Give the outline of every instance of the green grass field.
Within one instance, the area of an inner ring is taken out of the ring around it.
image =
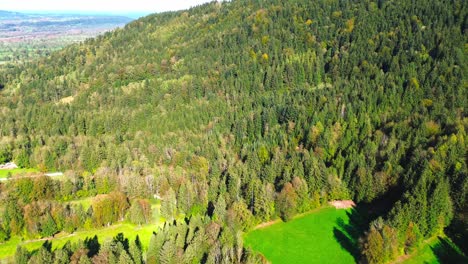
[[[358,228],[352,226],[351,222],[355,223],[362,216],[350,213],[357,211],[347,210],[339,210],[328,207],[317,210],[296,218],[286,223],[280,222],[254,230],[245,235],[245,246],[260,253],[274,264],[288,263],[357,263],[360,258],[355,240],[351,234],[359,233]],[[413,264],[462,263],[468,263],[468,260],[451,240],[444,236],[436,237],[424,242],[412,255],[399,258],[395,263]]]
[[[254,230],[248,233],[245,238],[245,242],[246,246],[257,252],[261,253],[270,261],[274,264],[286,263],[290,264],[297,263],[355,263],[355,259],[351,253],[343,247],[336,235],[343,226],[349,224],[348,210],[338,210],[334,208],[324,208],[294,219],[286,223],[280,222],[264,228]]]
[[[13,176],[24,173],[32,172],[36,172],[39,170],[35,169],[27,169],[17,168],[19,169],[5,170],[0,170],[0,178],[7,178],[9,172]]]
[[[71,201],[68,203],[75,205],[82,205],[85,211],[86,210],[90,208],[88,207],[91,207],[94,197],[87,197],[89,198],[85,198]]]

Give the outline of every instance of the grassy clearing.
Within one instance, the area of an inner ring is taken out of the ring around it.
[[[0,178],[7,178],[7,177],[10,172],[12,176],[13,176],[24,173],[33,172],[38,172],[38,170],[33,168],[26,169],[18,168],[19,169],[4,170],[0,170]]]
[[[76,200],[69,201],[70,204],[75,205],[83,205],[81,206],[85,209],[84,210],[90,209],[88,208],[91,207],[94,197],[87,197],[89,198],[85,198]]]
[[[344,234],[343,226],[349,225],[350,218],[348,213],[352,210],[347,210],[331,208],[323,208],[292,220],[286,223],[281,222],[262,228],[254,230],[248,233],[245,238],[245,243],[247,247],[264,255],[270,261],[275,264],[284,263],[356,263],[353,255],[346,249],[341,238],[337,233]]]

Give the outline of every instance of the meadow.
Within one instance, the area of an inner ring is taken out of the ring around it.
[[[26,168],[28,169],[22,168],[17,168],[19,169],[4,170],[0,170],[0,178],[7,178],[10,172],[12,176],[13,176],[24,173],[32,172],[36,172],[39,170],[32,168]]]
[[[354,209],[337,209],[330,207],[325,207],[297,217],[289,222],[275,222],[247,233],[245,237],[245,246],[260,253],[273,264],[290,263],[358,263],[360,259],[357,237],[360,231],[358,222],[354,221],[359,217]],[[411,254],[399,258],[396,263],[414,264],[423,263],[464,263],[466,259],[456,245],[451,242],[449,238],[444,237],[434,237],[422,243],[418,249]]]
[[[345,234],[344,226],[350,223],[350,210],[337,209],[329,207],[324,208],[294,219],[286,223],[282,222],[276,223],[272,225],[254,230],[248,233],[245,238],[245,243],[247,247],[264,255],[267,259],[273,263],[344,263],[356,263],[353,255],[344,247],[340,243],[337,239],[337,233]]]

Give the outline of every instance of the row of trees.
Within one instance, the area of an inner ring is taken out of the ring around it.
[[[18,185],[14,184],[15,180],[12,180],[14,190],[19,190],[16,194],[10,191],[6,197],[2,198],[4,201],[0,229],[0,241],[3,242],[14,236],[39,237],[50,237],[61,231],[65,231],[71,233],[81,229],[88,229],[105,226],[127,219],[132,223],[140,225],[143,224],[148,224],[153,222],[151,205],[148,199],[129,199],[126,194],[116,191],[111,192],[108,194],[100,194],[93,198],[89,207],[85,207],[79,202],[65,202],[51,200],[52,196],[44,196],[37,195],[34,199],[30,200],[28,196],[23,196],[24,189],[17,188],[25,185]],[[45,185],[41,187],[37,187],[41,178],[37,178],[34,185],[34,189],[31,193],[36,194],[42,194],[52,191],[49,186]],[[30,179],[22,179],[17,182],[26,182]],[[33,192],[39,188],[41,192]],[[49,180],[51,182],[56,182],[56,180]]]

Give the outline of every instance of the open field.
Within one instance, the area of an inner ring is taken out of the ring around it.
[[[286,223],[281,222],[249,232],[245,238],[245,242],[246,246],[261,253],[270,261],[275,264],[278,263],[355,263],[354,256],[341,245],[340,238],[337,233],[344,234],[343,226],[349,224],[349,212],[353,209],[345,210],[341,210],[327,207],[292,220]]]
[[[7,178],[9,172],[13,176],[23,173],[34,172],[38,172],[38,170],[33,168],[27,169],[17,168],[19,169],[5,170],[0,170],[0,178]]]
[[[356,234],[360,234],[358,227],[352,225],[362,216],[352,209],[345,210],[326,207],[301,215],[286,223],[279,220],[260,225],[254,230],[245,235],[245,246],[261,254],[274,264],[289,263],[358,263],[360,257],[358,252]],[[450,239],[444,236],[430,239],[423,242],[417,250],[411,254],[400,257],[394,263],[414,264],[425,263],[468,263],[467,259]]]

